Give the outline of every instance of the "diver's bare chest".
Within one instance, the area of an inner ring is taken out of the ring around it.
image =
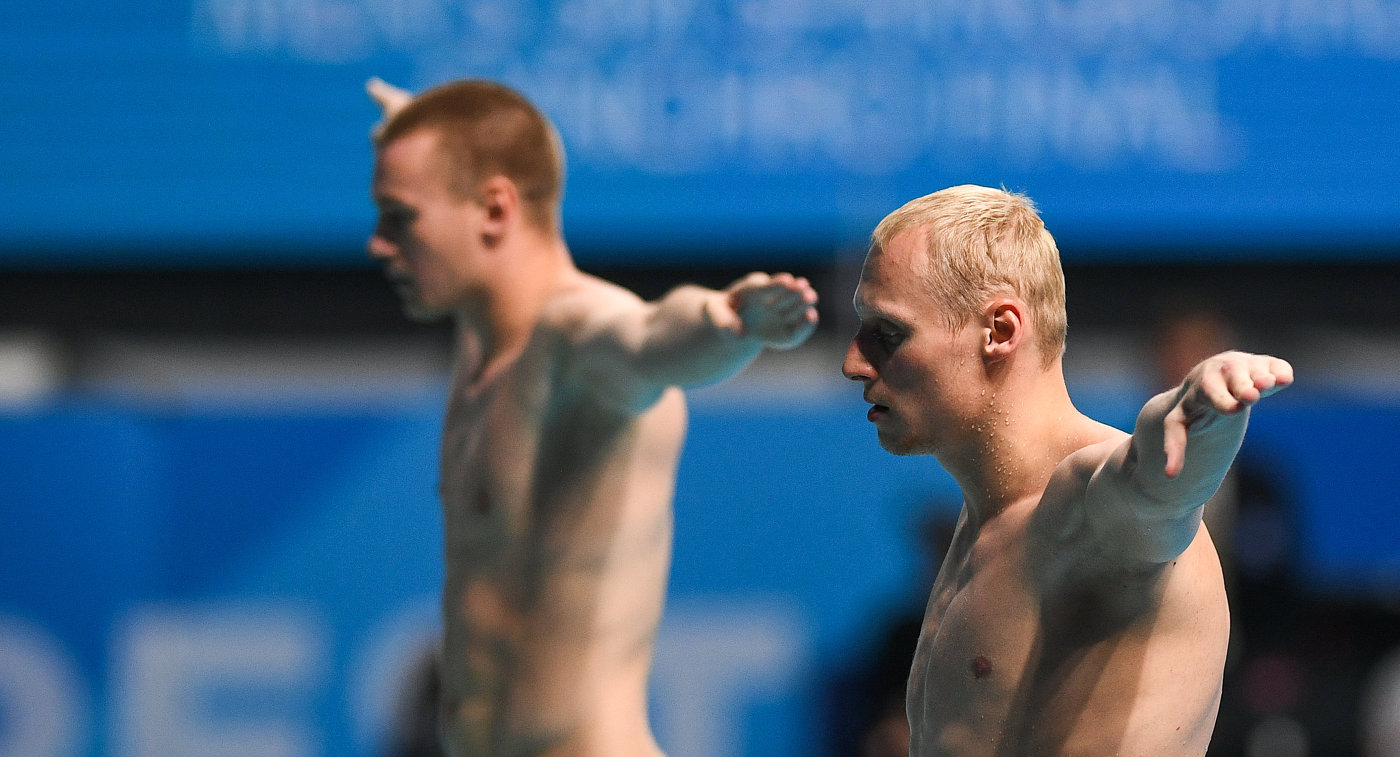
[[[942,635],[955,635],[961,628],[979,636],[990,630],[984,626],[1006,628],[1010,619],[1023,616],[1037,604],[1034,589],[1026,578],[1021,561],[1009,560],[990,565],[969,566],[948,576],[940,575],[931,595],[926,621],[926,630],[931,627]]]
[[[541,435],[540,420],[510,387],[500,387],[474,397],[459,397],[449,406],[444,423],[440,459],[440,492],[449,528],[455,525],[481,527],[520,515],[517,511],[526,506],[530,481]]]
[[[959,679],[983,679],[1018,668],[1034,641],[1042,598],[1026,559],[1023,533],[1016,530],[977,535],[961,533],[963,540],[956,538],[933,586],[925,615],[918,651],[930,673],[938,677],[953,676]]]

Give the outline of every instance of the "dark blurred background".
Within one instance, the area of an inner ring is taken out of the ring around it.
[[[156,0],[124,4],[66,0],[9,9],[0,36],[0,588],[0,756],[420,755],[440,574],[435,448],[449,362],[448,325],[410,323],[362,250],[374,216],[367,195],[374,109],[362,89],[371,74],[417,90],[457,76],[493,77],[521,89],[557,121],[570,159],[564,229],[581,266],[653,297],[684,281],[720,286],[754,268],[808,275],[823,296],[819,333],[798,351],[766,355],[733,382],[692,392],[691,434],[680,473],[673,586],[652,680],[659,739],[673,757],[901,754],[901,693],[926,592],[959,505],[955,486],[931,459],[896,459],[880,450],[838,365],[854,324],[849,305],[870,229],[903,201],[957,183],[979,183],[1028,192],[1061,244],[1069,290],[1068,381],[1081,409],[1121,427],[1188,362],[1223,346],[1274,353],[1295,363],[1299,384],[1258,410],[1238,465],[1207,512],[1232,585],[1234,636],[1213,756],[1400,755],[1400,441],[1400,4],[1393,2],[897,3],[886,0],[737,0],[709,4],[631,0]]]

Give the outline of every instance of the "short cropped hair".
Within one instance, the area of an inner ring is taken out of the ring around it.
[[[470,198],[483,182],[496,175],[504,176],[517,186],[528,223],[541,230],[558,232],[564,173],[564,156],[558,134],[546,117],[526,97],[503,85],[485,80],[458,80],[422,92],[391,117],[376,137],[376,146],[381,148],[397,139],[422,130],[435,131],[439,137],[439,148],[447,162],[449,190],[461,198]]]
[[[1067,327],[1065,282],[1057,246],[1031,200],[1023,194],[971,185],[951,187],[911,201],[884,218],[872,234],[872,248],[883,248],[903,230],[925,229],[927,255],[924,276],[933,297],[947,310],[947,327],[957,329],[976,317],[987,300],[1007,289],[1027,303],[1044,368],[1052,365],[1064,352]]]

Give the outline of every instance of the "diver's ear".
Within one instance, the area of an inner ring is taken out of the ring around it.
[[[478,201],[484,213],[482,232],[488,244],[498,242],[506,236],[510,229],[519,222],[521,210],[518,191],[514,183],[504,176],[498,175],[485,180],[478,191]]]
[[[1005,360],[1014,354],[1020,347],[1027,334],[1027,322],[1025,316],[1025,304],[1018,299],[1010,297],[999,297],[988,302],[982,312],[982,352],[984,359],[990,362]]]

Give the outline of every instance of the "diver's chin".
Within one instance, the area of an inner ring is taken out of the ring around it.
[[[902,439],[893,438],[883,433],[877,435],[880,446],[885,450],[893,454],[903,456],[913,454],[908,444]]]
[[[882,431],[877,435],[880,446],[889,453],[899,456],[913,456],[931,454],[928,450],[915,439],[905,436],[896,436]]]

